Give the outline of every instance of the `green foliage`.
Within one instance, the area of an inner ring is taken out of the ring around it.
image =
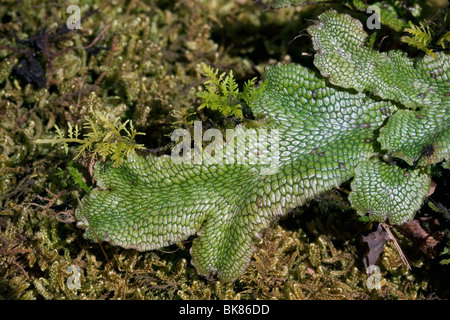
[[[406,171],[398,166],[389,166],[381,161],[361,162],[355,172],[350,200],[357,211],[362,214],[369,212],[373,220],[382,221],[388,218],[392,224],[402,224],[412,219],[427,195],[430,182],[429,176],[422,174],[426,166],[438,163],[449,157],[450,147],[450,135],[448,101],[448,76],[450,64],[450,57],[440,52],[433,58],[427,56],[420,60],[414,61],[406,56],[403,52],[393,50],[386,53],[380,53],[364,46],[364,41],[367,36],[362,27],[351,16],[331,10],[319,15],[319,22],[307,29],[312,35],[314,47],[317,51],[314,62],[323,76],[328,77],[331,83],[346,88],[352,88],[362,92],[366,90],[383,99],[397,101],[407,108],[396,111],[381,128],[376,138],[381,145],[381,149],[393,157],[402,159],[412,167]],[[425,92],[417,92],[424,87],[429,89]]]
[[[432,35],[429,26],[425,26],[421,21],[420,26],[414,25],[410,20],[409,23],[410,27],[404,29],[404,32],[408,32],[412,37],[408,36],[402,36],[401,41],[410,45],[425,52],[434,58],[436,58],[436,56],[432,49],[428,48],[429,45],[432,40]]]
[[[415,214],[420,208],[427,195],[430,184],[430,179],[427,175],[421,174],[416,170],[410,172],[406,171],[395,165],[391,166],[377,159],[374,161],[369,161],[361,162],[355,171],[355,178],[351,184],[352,191],[348,197],[353,207],[362,215],[369,213],[370,220],[375,221],[384,222],[387,218],[391,224],[396,224],[400,225],[408,221],[412,220]]]
[[[251,105],[254,100],[258,90],[256,87],[256,78],[251,79],[244,84],[242,92],[239,91],[239,87],[235,80],[232,69],[227,76],[225,72],[218,75],[219,69],[215,70],[211,67],[206,65],[205,63],[201,63],[203,75],[209,78],[204,84],[205,86],[205,91],[199,92],[196,95],[203,100],[198,109],[208,108],[212,110],[217,110],[225,117],[232,116],[236,118],[243,118],[242,106],[245,102],[246,105]]]
[[[389,155],[402,159],[410,165],[425,165],[437,163],[449,157],[450,147],[450,130],[449,125],[450,115],[448,104],[450,100],[448,77],[450,70],[450,57],[442,52],[436,52],[436,59],[429,56],[416,60],[409,58],[403,51],[393,50],[386,52],[378,52],[369,48],[364,45],[367,35],[361,24],[355,23],[355,19],[348,15],[338,13],[331,9],[320,16],[320,22],[311,26],[307,29],[312,35],[314,48],[318,51],[314,58],[314,63],[320,71],[323,76],[329,78],[330,82],[341,87],[354,89],[360,92],[368,91],[383,99],[395,101],[407,107],[395,113],[381,130],[377,139],[381,144],[381,149],[388,151]]]
[[[437,44],[441,46],[443,48],[441,49],[446,49],[447,47],[445,43],[448,42],[450,43],[450,31],[448,31],[443,35],[441,36],[437,42]]]
[[[368,47],[372,49],[373,49],[375,43],[376,37],[376,33],[374,33],[376,32],[372,33],[367,44]]]
[[[296,206],[323,192],[339,185],[352,177],[353,170],[360,161],[367,160],[375,153],[372,145],[373,133],[396,107],[388,102],[368,101],[364,94],[341,91],[328,87],[326,81],[318,75],[304,67],[293,64],[284,65],[280,64],[267,69],[264,75],[265,86],[253,103],[252,113],[257,116],[264,113],[268,122],[279,131],[279,141],[267,141],[278,149],[280,155],[279,160],[273,147],[269,149],[256,141],[249,141],[248,149],[238,151],[244,160],[236,164],[228,164],[222,159],[233,159],[234,149],[226,146],[217,153],[223,153],[223,158],[212,164],[206,159],[197,166],[190,163],[175,163],[171,157],[132,156],[119,168],[114,168],[109,164],[98,163],[94,169],[94,178],[99,188],[94,189],[84,201],[84,210],[77,209],[76,214],[80,226],[85,226],[84,238],[95,240],[94,232],[104,241],[127,248],[145,251],[163,247],[170,243],[181,241],[190,235],[197,234],[191,248],[192,262],[200,274],[207,276],[216,272],[221,280],[233,280],[244,272],[250,261],[255,238],[279,216],[284,215]],[[267,165],[262,160],[266,153],[270,153],[272,173],[266,175]],[[248,150],[262,150],[252,161],[248,161]],[[117,218],[117,212],[129,222],[125,226]]]
[[[93,109],[92,102],[89,107],[90,111],[83,125],[83,129],[88,132],[81,137],[81,131],[78,125],[73,126],[68,121],[68,126],[67,137],[55,123],[55,129],[58,137],[54,139],[39,139],[36,143],[52,143],[50,144],[61,143],[64,147],[67,154],[68,150],[68,144],[73,143],[78,144],[76,151],[77,153],[74,159],[90,154],[91,159],[100,159],[105,162],[108,159],[112,160],[115,166],[120,166],[124,160],[138,149],[145,149],[144,145],[135,143],[134,141],[136,136],[145,134],[136,131],[131,120],[127,120],[121,124],[119,117],[111,120],[99,111]],[[91,100],[95,100],[95,95],[92,95]]]
[[[84,215],[77,210],[76,215],[79,225],[85,228],[84,237],[94,241],[94,233],[111,244],[143,251],[157,249],[197,234],[191,249],[192,263],[201,275],[217,274],[220,280],[234,280],[246,270],[250,262],[254,239],[278,217],[323,192],[331,189],[354,177],[350,202],[360,214],[370,213],[370,220],[402,224],[412,219],[427,195],[431,179],[423,167],[437,163],[448,157],[450,142],[447,84],[450,59],[442,53],[414,62],[400,51],[379,52],[365,46],[367,37],[361,23],[349,15],[330,10],[319,16],[319,21],[308,28],[316,53],[314,61],[322,76],[300,65],[280,64],[267,68],[263,75],[265,85],[253,91],[254,81],[248,82],[241,94],[231,72],[227,75],[203,64],[203,73],[211,79],[206,82],[206,91],[199,95],[205,100],[200,109],[207,106],[226,115],[236,114],[241,99],[251,105],[254,116],[264,114],[270,125],[278,130],[280,140],[276,142],[280,156],[273,174],[262,174],[263,165],[257,161],[234,164],[205,161],[194,166],[190,163],[174,163],[170,157],[132,157],[119,168],[114,168],[109,164],[97,164],[93,174],[98,186],[85,200]],[[414,167],[407,171],[396,165],[391,166],[376,159],[371,160],[378,152],[377,139],[384,153],[404,160]],[[428,89],[426,93],[417,94],[418,83]],[[249,151],[262,147],[249,143]],[[227,158],[231,149],[226,147],[222,150]],[[186,181],[195,181],[193,189]],[[347,92],[342,87],[356,90]],[[122,224],[124,216],[129,223]]]
[[[409,28],[405,28],[403,31],[408,33],[412,36],[402,36],[401,41],[410,45],[416,48],[425,52],[434,58],[436,58],[436,55],[433,51],[432,47],[436,48],[447,49],[448,47],[447,45],[450,41],[450,30],[442,34],[436,31],[441,27],[443,27],[435,23],[427,22],[420,22],[419,25],[415,25],[409,20]],[[443,18],[444,22],[447,18]]]
[[[88,194],[90,193],[92,187],[87,185],[85,181],[83,179],[82,173],[75,167],[75,163],[71,160],[67,165],[66,171],[60,168],[58,168],[58,172],[55,174],[62,180],[66,180],[68,177],[75,185],[75,186],[81,189]]]
[[[322,2],[326,2],[328,0],[274,0],[270,1],[270,6],[273,8],[282,8],[286,7],[291,6],[308,5],[315,4]]]

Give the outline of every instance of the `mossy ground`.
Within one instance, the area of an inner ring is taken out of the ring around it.
[[[94,91],[99,98],[96,108],[106,116],[132,120],[138,131],[147,133],[136,140],[151,149],[166,145],[170,140],[168,136],[174,128],[191,126],[194,120],[203,120],[206,127],[220,121],[220,114],[196,111],[199,104],[196,94],[204,81],[200,66],[201,61],[223,71],[232,70],[240,83],[260,75],[266,66],[276,61],[294,61],[312,68],[312,46],[308,36],[296,37],[323,10],[323,6],[267,10],[250,0],[230,1],[119,1],[105,5],[100,1],[78,1],[82,16],[81,29],[65,30],[67,3],[23,1],[20,6],[14,1],[8,1],[1,7],[0,74],[0,299],[411,299],[450,296],[448,266],[439,263],[442,257],[431,259],[419,251],[413,242],[394,230],[396,237],[412,268],[407,270],[392,242],[388,242],[379,261],[383,284],[380,290],[366,288],[367,275],[362,260],[368,250],[361,236],[370,232],[373,226],[359,220],[349,206],[344,192],[335,190],[317,198],[308,205],[297,209],[265,233],[249,269],[234,284],[200,278],[189,262],[190,240],[161,250],[141,253],[103,244],[109,264],[98,244],[85,242],[73,219],[73,211],[84,191],[67,176],[57,175],[59,168],[64,170],[75,155],[73,149],[66,155],[62,146],[37,144],[35,140],[55,137],[54,124],[65,130],[68,123],[81,125],[88,112],[89,95]],[[448,171],[443,170],[438,178],[435,202],[448,208]],[[67,287],[67,266],[78,265],[81,271],[81,288],[73,291]],[[425,206],[422,211],[440,222],[440,230],[448,229],[448,211],[438,214]],[[383,43],[383,48],[395,42],[399,35],[395,34]]]

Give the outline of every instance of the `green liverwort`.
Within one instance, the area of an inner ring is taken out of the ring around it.
[[[233,280],[245,272],[254,251],[254,244],[264,230],[281,216],[315,196],[354,177],[350,199],[354,207],[362,214],[369,213],[369,219],[400,224],[411,219],[427,194],[430,180],[424,171],[425,166],[449,159],[450,131],[449,122],[450,58],[442,53],[436,53],[436,60],[429,56],[420,61],[414,61],[398,51],[379,53],[366,46],[367,36],[360,22],[344,14],[327,10],[309,30],[317,53],[314,62],[322,76],[299,65],[278,65],[268,68],[263,76],[264,88],[250,104],[253,114],[264,117],[270,129],[278,133],[278,139],[269,140],[268,146],[275,146],[277,170],[267,173],[260,159],[267,156],[259,141],[248,142],[249,153],[237,151],[238,161],[219,161],[206,155],[199,164],[189,161],[175,163],[171,157],[140,156],[132,155],[117,168],[109,162],[96,164],[93,175],[98,185],[82,202],[76,213],[78,225],[86,229],[84,236],[94,242],[96,237],[111,244],[143,251],[157,249],[196,234],[191,250],[192,262],[200,274],[208,276],[216,273],[221,280]],[[399,167],[392,167],[373,156],[382,153],[401,159],[409,166],[407,172]],[[230,140],[220,148],[226,160],[234,150]],[[236,137],[246,132],[242,129]]]

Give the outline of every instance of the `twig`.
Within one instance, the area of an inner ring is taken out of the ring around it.
[[[82,48],[84,49],[85,49],[85,50],[90,48],[94,45],[96,45],[94,44],[100,40],[100,39],[109,28],[110,26],[110,24],[106,25],[105,27],[90,44]]]
[[[381,223],[382,227],[384,228],[388,235],[390,239],[391,240],[392,240],[399,254],[402,261],[409,271],[411,268],[411,267],[407,260],[407,259],[400,247],[393,234],[391,233],[390,228],[387,224],[383,223]]]
[[[53,198],[51,199],[37,195],[37,198],[41,199],[39,200],[49,201],[47,205],[45,207],[37,204],[36,203],[32,203],[30,204],[38,206],[40,207],[45,209],[42,212],[43,216],[44,215],[50,210],[50,208],[59,197],[66,193],[66,190],[63,190],[58,193],[59,194],[54,194],[50,191],[47,189],[45,189],[49,194],[53,196]]]

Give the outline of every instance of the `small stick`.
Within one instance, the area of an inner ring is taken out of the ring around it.
[[[45,190],[51,195],[54,197],[51,199],[37,195],[37,198],[41,200],[48,201],[47,205],[45,207],[34,203],[31,204],[34,205],[44,208],[44,209],[41,214],[45,215],[50,209],[50,207],[54,204],[56,200],[66,193],[66,190],[63,190],[59,192],[56,194],[52,193],[49,189],[46,188]]]
[[[391,233],[390,228],[387,224],[383,223],[381,223],[382,227],[384,228],[388,235],[390,239],[391,240],[392,240],[399,254],[402,261],[409,271],[411,268],[411,267],[407,260],[407,259],[400,247],[393,234]]]
[[[104,33],[109,29],[110,25],[111,24],[106,25],[104,29],[102,29],[102,30],[91,43],[92,44],[90,44],[82,48],[85,49],[85,50],[91,48],[94,44],[95,46],[95,43],[99,41],[102,36],[103,38]]]

